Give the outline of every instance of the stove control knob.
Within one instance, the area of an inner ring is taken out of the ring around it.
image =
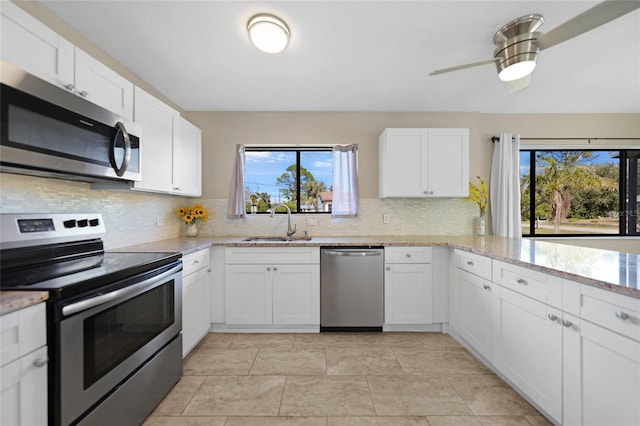
[[[71,219],[71,220],[62,221],[65,228],[72,228],[76,227],[76,220]]]
[[[96,219],[91,219],[89,220],[89,224],[92,228],[93,227],[99,226],[99,219],[95,218]]]
[[[88,226],[88,220],[86,219],[81,219],[83,220],[78,220],[77,223],[79,227],[84,227]]]

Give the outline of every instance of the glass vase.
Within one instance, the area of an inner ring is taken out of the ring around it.
[[[479,216],[478,218],[477,216],[476,227],[476,235],[481,236],[485,236],[486,232],[486,220],[485,216]]]
[[[198,228],[196,224],[195,223],[191,223],[186,225],[186,235],[189,237],[196,237],[198,233]]]

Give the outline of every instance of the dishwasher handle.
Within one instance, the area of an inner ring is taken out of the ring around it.
[[[356,257],[369,256],[379,256],[383,253],[378,250],[375,251],[373,250],[349,251],[331,250],[323,250],[322,253],[331,256],[352,256]]]

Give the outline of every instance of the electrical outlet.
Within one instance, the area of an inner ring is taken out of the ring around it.
[[[318,223],[316,218],[307,218],[306,220],[306,224],[309,226],[317,226]]]
[[[159,227],[164,226],[165,222],[164,217],[162,216],[156,216],[156,226]]]
[[[389,224],[390,220],[389,214],[383,214],[383,223],[385,224]]]

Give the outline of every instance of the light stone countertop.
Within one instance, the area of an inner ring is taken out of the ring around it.
[[[315,237],[310,241],[303,240],[283,241],[243,241],[245,237],[212,237],[200,236],[195,238],[185,237],[120,248],[113,251],[140,251],[181,252],[183,255],[214,246],[246,247],[267,246],[277,247],[358,246],[445,246],[471,252],[585,284],[602,288],[640,299],[640,255],[629,253],[583,247],[525,239],[521,240],[490,236],[481,237],[471,236],[376,236],[354,237]]]
[[[49,297],[49,293],[46,291],[2,291],[0,294],[0,315],[2,315],[46,301]]]

